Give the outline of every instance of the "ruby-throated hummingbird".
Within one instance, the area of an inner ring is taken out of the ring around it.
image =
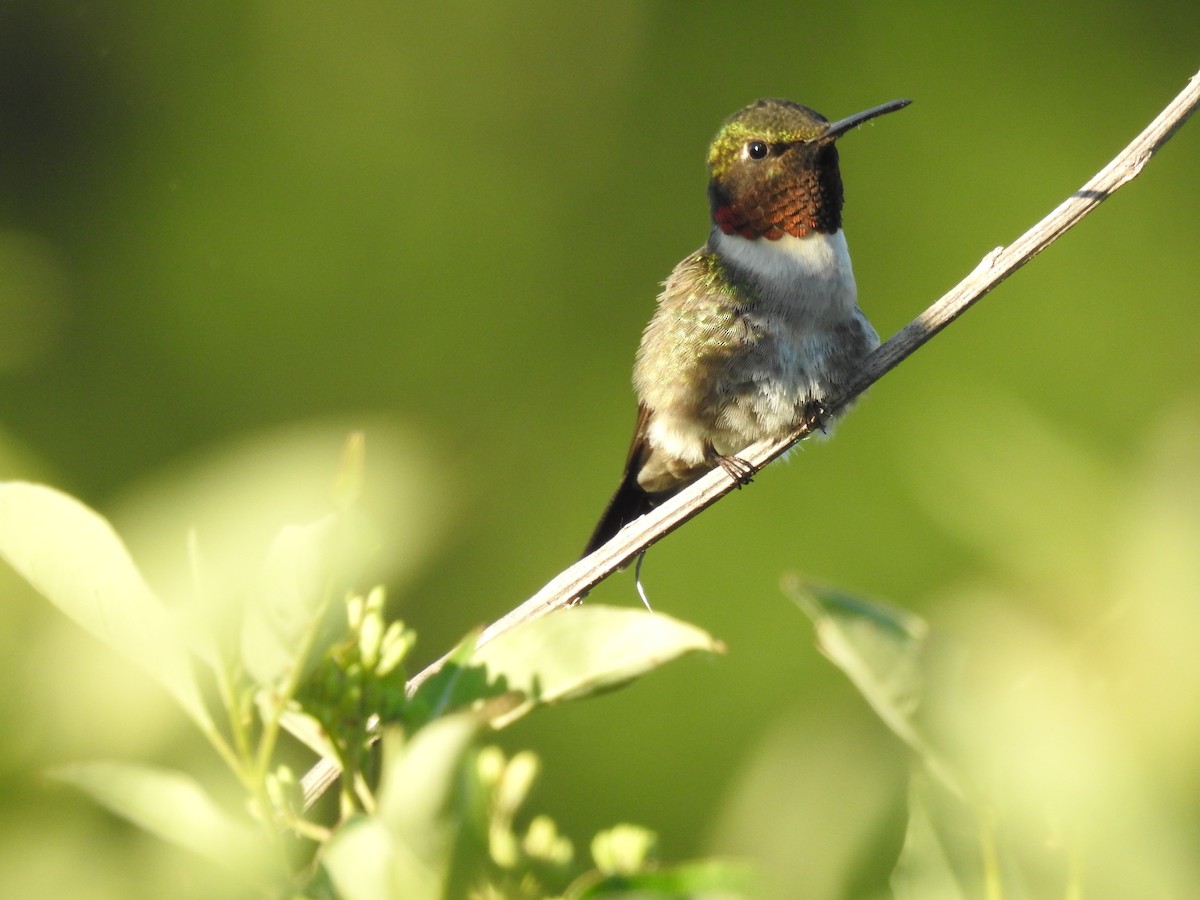
[[[736,455],[758,439],[785,437],[809,417],[827,425],[824,404],[845,386],[880,339],[857,304],[857,292],[842,226],[843,190],[835,141],[849,130],[877,116],[903,108],[911,101],[897,100],[832,123],[808,107],[787,100],[766,99],[744,108],[726,120],[708,150],[709,196],[713,225],[706,245],[680,262],[667,280],[637,353],[633,379],[639,401],[636,427],[623,478],[587,545],[585,555],[598,548],[626,525],[719,464],[744,484],[755,470]]]

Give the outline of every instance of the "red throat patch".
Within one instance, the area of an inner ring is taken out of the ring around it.
[[[735,205],[728,205],[719,208],[713,212],[713,221],[726,234],[736,234],[748,239],[763,238],[770,240],[780,240],[785,234],[795,237],[804,237],[819,228],[819,223],[812,217],[803,217],[797,209],[785,211],[776,209],[773,215],[765,215],[763,210],[759,209],[748,211]]]
[[[713,203],[712,221],[726,234],[736,234],[749,239],[779,240],[786,235],[801,238],[813,233],[833,234],[841,227],[842,191],[840,176],[835,158],[824,170],[814,167],[782,173],[771,177],[737,179],[726,186],[710,184],[710,199]]]

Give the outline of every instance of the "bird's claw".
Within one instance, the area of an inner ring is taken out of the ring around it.
[[[827,434],[827,424],[831,416],[821,400],[813,400],[804,405],[802,424],[808,427],[810,433],[818,430]]]
[[[724,470],[737,484],[739,488],[752,482],[753,477],[758,469],[752,464],[738,456],[722,456],[717,456],[717,462]]]

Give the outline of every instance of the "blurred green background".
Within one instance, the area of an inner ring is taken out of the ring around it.
[[[660,281],[708,232],[703,154],[721,119],[757,96],[789,96],[835,118],[902,96],[915,103],[841,142],[847,226],[863,306],[884,337],[895,332],[997,246],[1010,241],[1094,174],[1181,89],[1200,61],[1200,6],[1185,3],[823,4],[269,2],[185,4],[11,0],[0,5],[0,475],[49,481],[111,515],[160,586],[193,523],[211,543],[242,541],[212,503],[280,478],[260,529],[319,510],[346,431],[364,427],[384,538],[379,561],[396,612],[418,630],[422,660],[517,604],[575,558],[616,482],[634,417],[629,368]],[[505,746],[537,748],[546,766],[533,802],[579,840],[618,820],[657,829],[665,858],[734,853],[759,861],[785,896],[862,896],[881,887],[902,836],[905,752],[813,646],[810,626],[778,587],[794,571],[914,609],[1002,684],[1067,664],[1104,724],[1065,732],[1054,752],[1108,760],[1070,796],[1094,823],[1118,818],[1114,797],[1140,804],[1156,877],[1192,885],[1187,851],[1200,845],[1200,674],[1194,648],[1200,635],[1200,363],[1195,345],[1200,256],[1200,123],[1179,132],[1142,177],[870,392],[831,442],[809,444],[654,549],[644,575],[655,608],[700,624],[729,644],[726,658],[684,660],[627,691],[534,717],[503,736]],[[200,865],[113,820],[39,774],[57,761],[123,755],[203,768],[204,750],[163,698],[5,573],[0,611],[0,882],[9,896],[209,896]],[[1019,760],[1027,744],[993,740],[977,709],[940,709],[949,730]],[[595,602],[637,604],[628,571],[593,592]],[[1072,695],[1043,714],[1059,725],[1085,702]]]

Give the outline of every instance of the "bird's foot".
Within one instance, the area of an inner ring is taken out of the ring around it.
[[[803,412],[802,424],[808,428],[810,433],[816,431],[827,433],[827,425],[832,417],[821,400],[811,400],[804,405]]]
[[[735,455],[718,455],[715,460],[721,467],[737,484],[739,489],[743,486],[751,483],[754,475],[759,471],[753,464]]]

